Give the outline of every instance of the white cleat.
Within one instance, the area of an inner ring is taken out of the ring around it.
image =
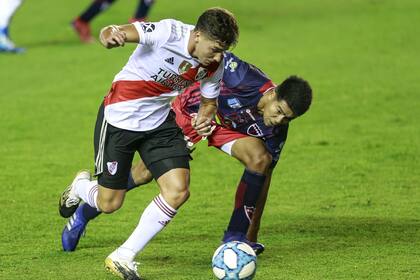
[[[91,174],[90,172],[86,170],[82,170],[77,173],[74,179],[71,184],[67,187],[61,195],[59,201],[59,212],[62,217],[67,218],[73,215],[77,208],[80,202],[80,198],[75,194],[75,189],[74,187],[77,181],[82,180],[91,180]]]
[[[129,280],[141,280],[140,276],[138,273],[137,269],[138,263],[136,262],[125,259],[118,257],[115,253],[111,253],[105,260],[105,266],[106,270],[117,276],[122,279]]]

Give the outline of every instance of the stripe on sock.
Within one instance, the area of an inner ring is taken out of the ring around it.
[[[169,208],[169,207],[165,201],[160,196],[156,196],[153,200],[154,202],[162,212],[166,214],[168,217],[172,219],[175,216],[176,212]]]
[[[95,199],[96,195],[98,191],[98,185],[97,185],[93,187],[89,190],[88,196],[89,204],[90,205],[93,207],[97,208],[96,202]]]

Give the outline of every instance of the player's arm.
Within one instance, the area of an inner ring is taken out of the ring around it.
[[[209,136],[212,132],[214,128],[212,124],[214,117],[217,111],[217,98],[220,93],[221,81],[223,77],[224,61],[222,60],[219,65],[219,66],[212,77],[202,80],[200,84],[201,96],[200,108],[198,112],[197,117],[192,119],[192,127],[197,131],[199,135],[204,136]]]
[[[110,25],[105,27],[101,29],[99,37],[101,44],[108,49],[123,46],[126,42],[139,43],[140,39],[139,33],[136,28],[133,24],[128,24],[124,25]]]
[[[207,98],[201,95],[200,107],[198,113],[196,117],[192,119],[192,125],[199,135],[204,136],[209,136],[212,132],[213,128],[212,126],[212,122],[217,111],[217,98]]]

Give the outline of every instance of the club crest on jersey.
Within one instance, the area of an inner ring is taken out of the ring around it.
[[[207,69],[200,67],[195,77],[195,79],[196,81],[201,80],[206,77],[207,73]]]
[[[107,166],[109,174],[111,175],[115,175],[117,171],[118,166],[118,162],[116,161],[112,161],[114,162],[107,162]]]
[[[183,74],[187,72],[192,66],[192,64],[187,61],[184,60],[179,66],[178,70],[180,74]]]
[[[143,23],[142,26],[143,31],[147,33],[149,32],[153,32],[155,29],[155,25],[151,23]]]
[[[232,98],[230,99],[229,100],[228,98],[227,103],[230,108],[236,109],[241,107],[242,106],[240,102],[237,98]]]
[[[251,136],[257,137],[261,137],[263,136],[263,132],[259,126],[255,123],[251,125],[250,125],[247,130],[247,134]]]

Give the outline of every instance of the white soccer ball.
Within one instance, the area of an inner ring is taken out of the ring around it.
[[[255,274],[256,270],[256,255],[253,249],[247,244],[243,242],[236,241],[232,241],[224,244],[217,248],[213,256],[212,260],[212,264],[213,272],[217,279],[226,280],[249,280],[253,278]]]

